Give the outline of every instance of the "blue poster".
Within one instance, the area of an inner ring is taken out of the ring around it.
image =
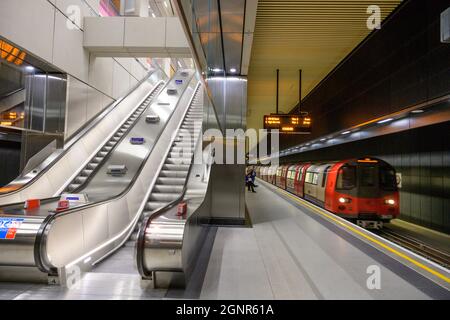
[[[8,239],[10,240],[15,239],[16,234],[18,227],[19,229],[24,220],[23,218],[0,218],[0,239]]]

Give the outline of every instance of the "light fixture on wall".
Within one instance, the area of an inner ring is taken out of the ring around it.
[[[394,120],[393,118],[387,118],[389,119],[384,119],[380,121],[376,122],[379,124],[382,124],[390,122]]]

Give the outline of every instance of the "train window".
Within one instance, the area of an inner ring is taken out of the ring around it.
[[[336,189],[347,190],[353,189],[356,185],[356,167],[354,166],[344,166],[339,170],[336,185]]]
[[[383,167],[380,167],[380,185],[381,189],[389,191],[393,191],[397,190],[397,186],[396,175],[394,169],[385,166],[381,166]]]
[[[327,177],[328,174],[331,168],[331,166],[328,166],[325,170],[323,175],[322,184],[322,188],[324,188],[326,183]]]
[[[317,185],[318,183],[319,174],[318,173],[314,173],[313,175],[313,179],[312,184]]]
[[[309,172],[306,173],[305,182],[308,183],[312,183],[313,177],[313,173]]]
[[[362,166],[361,169],[361,177],[360,175],[361,182],[361,186],[364,187],[375,187],[377,183],[376,174],[377,172],[376,167],[372,166]]]
[[[292,170],[288,172],[288,178],[290,179],[294,179],[295,177],[295,171],[292,171]]]

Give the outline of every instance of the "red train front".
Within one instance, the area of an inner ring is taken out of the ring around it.
[[[326,184],[325,197],[325,208],[330,211],[338,215],[348,219],[357,220],[362,226],[369,227],[373,225],[367,225],[367,221],[382,221],[387,222],[398,217],[399,213],[399,195],[397,187],[396,176],[394,168],[382,160],[370,158],[361,159],[339,162],[333,165],[329,170]]]
[[[365,158],[334,162],[313,164],[309,163],[300,163],[275,167],[264,167],[258,171],[260,177],[277,186],[318,205],[342,217],[356,222],[363,227],[381,227],[380,222],[387,222],[398,217],[399,213],[399,196],[394,168],[383,160],[372,158]],[[265,171],[276,176],[268,179],[264,175]]]

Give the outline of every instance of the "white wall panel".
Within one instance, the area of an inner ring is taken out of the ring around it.
[[[162,53],[165,46],[165,28],[166,24],[165,22],[166,18],[149,18],[143,19],[138,17],[134,18],[130,17],[125,20],[124,46],[132,48],[161,48]]]
[[[83,83],[70,76],[68,84],[68,100],[66,120],[66,136],[70,136],[72,134],[80,127],[86,122],[86,113],[88,96],[87,91],[87,87]]]
[[[113,80],[114,60],[111,58],[103,58],[91,56],[90,58],[89,77],[89,84],[94,87],[106,94],[112,97],[113,93]]]
[[[84,49],[83,18],[95,16],[94,9],[98,12],[100,0],[0,0],[0,35],[11,42],[29,51],[41,59],[47,61],[68,74],[70,79],[69,96],[66,118],[66,139],[89,120],[108,105],[113,102],[113,98],[118,98],[124,95],[136,84],[146,76],[147,72],[143,67],[132,58],[117,59],[119,63],[115,62],[113,58],[97,58],[91,55]],[[81,19],[76,22],[79,28],[70,23],[68,28],[68,17],[72,14],[67,10],[71,6],[78,6],[81,11]],[[101,20],[101,29],[110,30],[111,25],[120,24],[124,25],[123,18],[106,18]],[[122,41],[123,36],[109,32],[107,36],[102,35],[101,40],[107,44],[116,41]]]
[[[79,29],[69,29],[66,24],[68,19],[59,12],[56,12],[55,27],[55,39],[53,53],[54,51],[53,63],[70,74],[85,82],[88,82],[89,53],[83,48],[83,32]]]
[[[118,62],[114,61],[113,83],[113,98],[117,99],[121,97],[130,87],[130,75]]]
[[[55,8],[46,0],[0,0],[0,35],[47,61],[52,61],[52,56]]]
[[[91,47],[101,48],[102,47],[123,47],[124,26],[125,20],[123,17],[110,17],[100,18],[97,17],[93,18],[86,18],[84,24],[85,30],[90,30],[90,32],[87,32],[84,38],[84,46]]]
[[[87,98],[87,100],[86,119],[90,119],[93,117],[105,108],[104,102],[103,101],[103,97],[104,95],[100,92],[92,88],[88,87]]]
[[[83,29],[84,17],[93,16],[94,14],[90,8],[84,1],[80,0],[54,0],[54,2],[57,8],[65,15],[71,19],[79,28]],[[79,9],[81,14],[80,19],[76,19],[73,17],[75,17],[71,10],[73,6],[75,6]]]

